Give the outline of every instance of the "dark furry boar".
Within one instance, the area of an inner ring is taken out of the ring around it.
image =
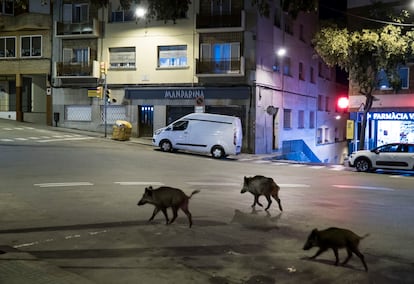
[[[315,229],[311,232],[303,248],[304,250],[308,250],[315,246],[320,248],[315,255],[310,258],[313,259],[320,255],[322,253],[331,248],[335,255],[336,260],[334,265],[338,265],[339,260],[338,253],[338,249],[342,248],[346,248],[348,254],[342,265],[344,265],[348,262],[354,252],[359,258],[360,258],[363,264],[366,271],[369,271],[363,255],[359,250],[358,247],[360,240],[361,240],[369,235],[369,233],[361,237],[357,235],[353,232],[347,229],[346,229],[332,227],[325,230],[319,231]]]
[[[177,217],[177,213],[179,208],[187,215],[189,222],[190,229],[192,225],[192,217],[190,212],[188,208],[189,200],[193,194],[200,192],[197,190],[193,191],[189,197],[180,189],[166,186],[162,186],[154,190],[151,186],[146,188],[141,200],[137,203],[138,207],[147,203],[151,204],[155,206],[153,213],[149,221],[152,221],[157,213],[161,210],[165,217],[167,225],[173,223]],[[167,210],[171,206],[173,213],[173,218],[169,221]]]
[[[280,211],[282,211],[281,201],[278,196],[278,194],[280,187],[276,184],[272,178],[266,177],[259,175],[252,177],[244,177],[244,183],[242,188],[241,193],[249,192],[254,195],[254,202],[252,205],[253,209],[257,203],[259,206],[264,207],[259,201],[259,196],[264,195],[268,202],[268,204],[265,210],[268,210],[272,202],[271,196],[277,201]]]

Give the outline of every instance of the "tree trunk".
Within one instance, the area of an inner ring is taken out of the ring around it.
[[[365,149],[365,137],[367,122],[367,116],[372,106],[374,99],[374,95],[373,97],[372,92],[369,93],[364,95],[366,96],[366,101],[364,107],[363,117],[361,126],[361,130],[359,136],[359,141],[358,150],[362,150]]]

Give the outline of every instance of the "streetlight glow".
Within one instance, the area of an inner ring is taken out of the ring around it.
[[[287,51],[286,50],[286,49],[282,47],[283,48],[281,48],[277,51],[277,55],[280,57],[281,57],[285,56]]]
[[[146,9],[142,8],[143,7],[138,7],[135,12],[136,17],[138,18],[142,18],[144,17],[146,13]]]

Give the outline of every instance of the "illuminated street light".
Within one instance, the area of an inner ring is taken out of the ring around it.
[[[280,57],[281,57],[285,56],[287,52],[285,48],[281,47],[283,48],[281,48],[277,51],[277,55]]]
[[[147,11],[145,11],[147,10],[141,7],[138,7],[135,11],[135,17],[136,15],[137,19],[142,18],[145,16]]]

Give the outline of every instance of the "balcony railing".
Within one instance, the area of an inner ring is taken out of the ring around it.
[[[203,15],[197,14],[196,21],[196,28],[198,32],[207,32],[224,29],[231,30],[235,31],[244,30],[245,24],[245,14],[243,10],[238,13],[233,14],[229,15]]]
[[[99,78],[99,62],[95,61],[92,61],[92,63],[84,63],[86,62],[78,63],[57,62],[55,63],[56,69],[55,67],[56,73],[56,77],[88,77]]]
[[[25,13],[17,16],[6,16],[0,15],[0,27],[2,31],[32,30],[35,29],[41,30],[43,29],[47,30],[51,28],[52,16],[43,14],[29,13]]]
[[[55,33],[57,37],[63,37],[96,38],[100,36],[99,20],[93,19],[88,22],[78,23],[55,22]]]
[[[204,60],[196,59],[196,75],[200,77],[206,77],[229,76],[244,76],[244,56],[239,58],[234,58],[227,60],[208,60],[202,59]]]

